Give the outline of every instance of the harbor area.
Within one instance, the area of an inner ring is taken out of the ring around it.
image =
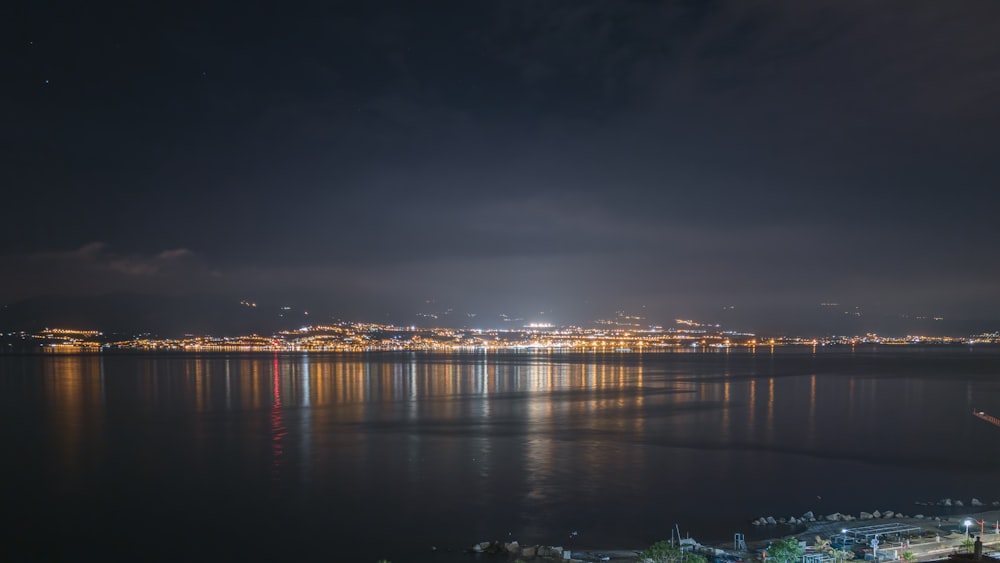
[[[1000,559],[1000,510],[965,515],[930,518],[915,518],[891,514],[879,519],[865,513],[864,518],[845,521],[843,517],[831,519],[819,518],[790,527],[787,534],[781,534],[782,525],[770,526],[775,532],[772,539],[745,542],[742,550],[737,533],[732,545],[717,546],[708,551],[722,549],[728,556],[717,555],[708,560],[741,557],[740,560],[770,563],[775,560],[767,555],[768,546],[781,539],[794,538],[801,548],[800,563],[841,563],[845,561],[904,561],[908,563],[935,561],[949,559],[974,559],[979,542],[979,558],[984,559]]]
[[[928,518],[909,517],[889,512],[889,516],[862,513],[860,518],[836,514],[817,518],[808,513],[793,523],[758,526],[754,539],[748,539],[743,533],[735,533],[730,541],[701,543],[694,539],[672,532],[669,543],[679,548],[675,555],[664,558],[643,558],[644,549],[584,549],[542,548],[500,544],[494,553],[507,555],[510,561],[539,561],[558,560],[584,563],[592,561],[664,563],[845,563],[852,561],[923,563],[942,560],[969,561],[1000,561],[1000,510],[965,515]]]

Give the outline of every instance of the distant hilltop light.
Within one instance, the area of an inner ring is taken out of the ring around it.
[[[46,328],[40,333],[44,335],[51,336],[57,335],[62,336],[89,337],[100,336],[103,334],[97,330],[66,329],[62,328]]]
[[[833,302],[824,302],[820,303],[821,308],[822,307],[839,307],[840,305],[839,303]]]
[[[526,325],[526,328],[532,329],[547,328],[553,328],[553,323],[541,323],[535,322],[537,323],[530,323]]]

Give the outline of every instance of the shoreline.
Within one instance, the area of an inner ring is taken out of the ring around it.
[[[810,546],[814,544],[817,537],[827,540],[845,530],[884,524],[898,524],[918,528],[920,537],[928,541],[914,541],[907,549],[916,555],[915,561],[932,561],[946,559],[952,554],[965,552],[961,544],[967,538],[964,523],[967,518],[973,522],[968,528],[969,539],[981,536],[985,551],[1000,551],[1000,508],[993,506],[970,506],[967,513],[917,517],[888,512],[889,516],[875,517],[876,512],[856,517],[849,515],[847,520],[841,513],[793,525],[787,523],[756,525],[755,538],[746,540],[747,553],[752,554],[776,540],[794,537]],[[733,552],[732,543],[709,541],[707,547]],[[964,508],[961,506],[936,504],[927,507],[953,508]],[[744,562],[749,560],[760,561],[756,556],[744,557]],[[899,546],[890,549],[900,550]]]
[[[904,546],[885,541],[880,549],[879,561],[902,561],[901,551],[912,551],[915,557],[912,561],[925,562],[945,560],[954,555],[969,553],[962,544],[967,539],[982,538],[984,558],[993,553],[1000,559],[1000,507],[975,506],[968,513],[923,517],[905,516],[889,511],[890,517],[856,517],[839,513],[796,524],[780,523],[753,526],[755,530],[754,538],[745,539],[746,551],[734,550],[733,540],[709,540],[702,543],[695,538],[695,551],[705,556],[710,563],[717,557],[722,560],[763,563],[758,553],[776,540],[794,537],[807,545],[807,553],[811,553],[817,537],[827,540],[847,529],[897,524],[917,529]],[[602,561],[625,563],[638,561],[638,554],[650,546],[644,546],[637,548],[580,548],[571,552],[571,561],[584,563]],[[527,557],[511,553],[508,557],[520,558],[526,561],[546,561],[555,559],[535,556]],[[964,523],[967,519],[973,522],[966,533]],[[860,555],[854,561],[866,561]]]

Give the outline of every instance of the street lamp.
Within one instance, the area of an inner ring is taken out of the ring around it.
[[[970,519],[966,519],[964,522],[965,528],[966,526],[966,531],[967,539],[969,539],[969,527],[970,527],[972,523]]]

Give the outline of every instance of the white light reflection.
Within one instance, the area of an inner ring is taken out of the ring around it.
[[[308,480],[311,471],[312,435],[311,429],[313,414],[311,407],[312,400],[311,391],[311,375],[310,371],[311,363],[307,354],[303,354],[301,358],[302,398],[302,408],[299,412],[300,420],[300,436],[301,476],[302,480]]]
[[[226,409],[227,411],[232,410],[231,383],[230,363],[230,359],[227,357],[225,361],[225,397]]]

